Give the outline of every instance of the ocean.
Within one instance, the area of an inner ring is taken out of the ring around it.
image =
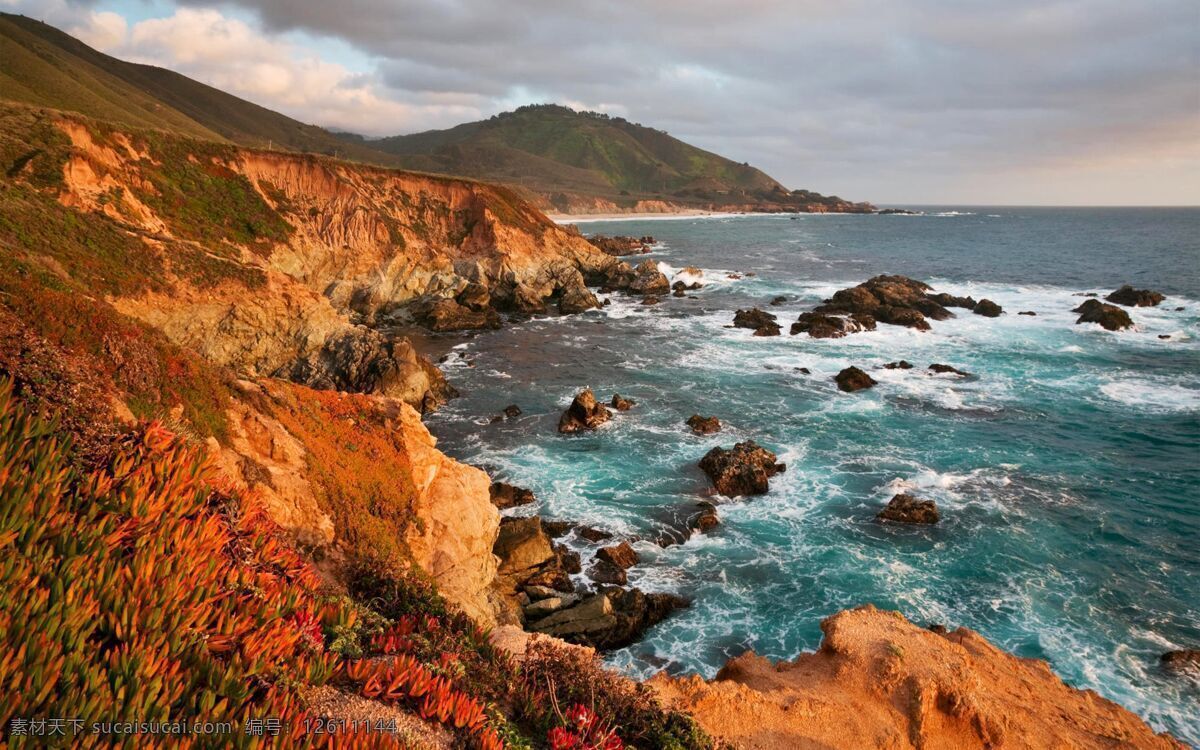
[[[703,269],[704,289],[651,306],[614,294],[610,307],[576,316],[539,318],[492,332],[438,337],[431,344],[461,396],[427,420],[445,451],[537,493],[538,506],[512,511],[580,522],[641,539],[631,585],[686,595],[693,604],[649,631],[641,642],[606,656],[611,665],[637,677],[663,670],[713,675],[727,659],[750,649],[776,660],[819,646],[821,618],[865,602],[900,611],[917,623],[970,627],[1016,655],[1046,659],[1067,684],[1096,691],[1200,747],[1200,684],[1160,670],[1159,654],[1175,648],[1200,648],[1200,209],[943,207],[919,215],[778,215],[581,223],[584,233],[653,235],[659,242],[650,256],[672,280],[686,265]],[[907,275],[954,294],[993,299],[1008,313],[993,320],[961,310],[926,333],[889,325],[836,340],[786,335],[790,322],[831,294],[882,273]],[[659,532],[695,511],[709,484],[695,464],[710,448],[750,439],[774,451],[788,467],[765,495],[720,503],[720,528],[666,549],[652,541]],[[1117,333],[1074,323],[1082,292],[1107,293],[1126,283],[1168,295],[1159,307],[1128,309],[1138,329]],[[562,436],[555,431],[559,414],[585,385],[606,401],[615,391],[638,404],[590,435]],[[943,518],[935,528],[880,525],[873,516],[900,490],[937,501]],[[756,305],[778,315],[785,334],[766,338],[730,326],[735,310]],[[871,390],[845,395],[831,377],[847,365],[858,365],[880,382]],[[719,417],[724,431],[700,438],[683,425],[692,413]],[[926,372],[935,361],[971,372],[970,380]],[[523,409],[521,418],[490,423],[511,402]],[[899,358],[914,363],[912,370],[880,369]]]

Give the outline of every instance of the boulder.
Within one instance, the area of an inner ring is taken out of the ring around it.
[[[491,502],[500,510],[533,503],[537,500],[531,490],[513,485],[505,482],[498,481],[492,483],[490,489]]]
[[[580,537],[591,542],[598,542],[608,540],[614,536],[610,533],[593,527],[583,526],[579,526],[576,531]]]
[[[545,565],[554,562],[555,556],[548,537],[542,527],[541,519],[536,516],[522,518],[503,518],[492,551],[500,560],[497,576],[514,590],[519,586],[527,583],[530,577]]]
[[[1192,671],[1200,673],[1200,649],[1182,649],[1167,652],[1161,655],[1160,662],[1163,667],[1171,671]]]
[[[968,296],[963,297],[951,295],[947,293],[940,293],[929,296],[931,299],[944,307],[955,307],[969,309],[973,309],[977,303],[972,297]]]
[[[710,434],[715,433],[721,430],[721,424],[717,417],[704,417],[698,414],[695,414],[688,418],[686,423],[692,430],[696,434]]]
[[[813,312],[801,313],[790,329],[791,336],[806,332],[811,338],[841,338],[848,334],[866,330],[873,330],[877,327],[875,320],[871,315],[860,313],[855,313],[848,316],[842,316]]]
[[[750,329],[754,330],[756,336],[773,336],[780,335],[781,327],[776,323],[777,317],[758,308],[753,308],[749,310],[736,310],[733,323],[734,327]]]
[[[1073,312],[1081,313],[1075,324],[1090,323],[1097,323],[1107,330],[1116,331],[1130,328],[1134,325],[1128,314],[1122,309],[1114,305],[1103,303],[1096,299],[1089,299],[1073,310]]]
[[[914,524],[936,524],[939,520],[939,514],[935,503],[931,500],[923,500],[907,494],[902,493],[894,496],[883,510],[876,515],[877,520],[898,522]]]
[[[558,301],[559,312],[563,314],[574,314],[583,312],[587,310],[597,308],[601,306],[596,296],[580,280],[567,286],[560,291]]]
[[[982,299],[976,305],[973,310],[974,314],[980,315],[993,318],[998,317],[1004,312],[1001,306],[988,299]]]
[[[621,411],[627,411],[636,405],[636,401],[622,397],[618,394],[614,394],[609,405],[614,409]]]
[[[720,494],[730,497],[767,493],[769,487],[769,478],[785,470],[785,465],[776,462],[775,454],[759,446],[752,440],[735,444],[732,449],[717,447],[709,451],[700,461],[698,465],[710,479]]]
[[[645,260],[634,269],[634,275],[628,286],[630,293],[641,295],[660,295],[670,293],[670,281],[659,269],[657,264],[650,260]]]
[[[419,314],[425,326],[434,331],[441,332],[486,329],[497,329],[501,326],[500,316],[495,310],[488,308],[474,310],[459,303],[452,299],[439,299]]]
[[[640,304],[645,305],[652,305],[659,304],[661,300],[659,297],[652,295],[646,295],[642,300]]]
[[[884,369],[912,369],[913,365],[904,359],[899,361],[891,362],[884,365]]]
[[[561,594],[557,596],[541,599],[523,607],[523,612],[527,621],[538,620],[548,615],[568,607],[578,602],[578,596],[573,594]]]
[[[627,575],[624,569],[609,562],[604,560],[596,560],[586,573],[590,579],[598,583],[606,584],[625,585],[627,582]]]
[[[1165,300],[1165,295],[1151,290],[1136,289],[1129,285],[1123,285],[1122,287],[1106,296],[1107,300],[1121,305],[1141,307],[1150,306],[1156,306]]]
[[[566,571],[556,566],[556,559],[528,577],[524,582],[528,585],[533,585],[551,588],[561,592],[573,592],[574,587]]]
[[[636,641],[648,628],[664,619],[675,609],[687,606],[687,601],[675,595],[658,593],[646,594],[638,589],[625,589],[609,586],[574,607],[561,610],[531,624],[532,630],[561,638],[569,642],[601,649],[620,648]]]
[[[514,419],[522,415],[522,411],[517,404],[512,404],[504,408],[503,412],[506,417],[510,419]]]
[[[621,569],[627,569],[632,567],[639,562],[639,557],[628,541],[624,541],[619,544],[601,548],[595,555],[598,559],[609,563]]]
[[[715,507],[711,504],[704,502],[701,506],[701,510],[689,519],[689,527],[700,533],[706,533],[717,527],[720,523],[719,517]]]
[[[611,412],[602,405],[597,402],[593,393],[590,389],[584,389],[574,399],[571,404],[561,417],[557,428],[560,433],[573,433],[586,429],[594,429],[611,418]]]
[[[559,567],[568,574],[577,574],[582,572],[581,558],[578,552],[573,551],[561,544],[555,544],[553,547],[558,560]]]
[[[548,535],[553,538],[558,538],[567,534],[574,526],[571,522],[565,521],[543,521],[543,528]]]
[[[934,363],[929,366],[929,370],[936,374],[952,374],[964,377],[970,377],[970,373],[966,372],[945,364]]]
[[[877,382],[862,370],[854,366],[850,366],[842,370],[835,376],[835,380],[839,389],[844,392],[854,392],[875,386]]]

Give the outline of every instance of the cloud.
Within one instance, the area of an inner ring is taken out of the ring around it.
[[[1038,180],[1037,196],[1057,195],[1053,202],[1129,202],[1128,185],[1144,186],[1146,202],[1199,201],[1200,175],[1200,13],[1193,0],[1010,0],[1006,2],[751,0],[609,0],[592,4],[538,0],[340,0],[334,4],[285,0],[179,0],[174,15],[132,24],[119,45],[120,25],[111,12],[91,11],[85,32],[112,52],[167,66],[305,120],[378,135],[421,130],[481,118],[528,101],[554,101],[621,114],[735,159],[756,164],[786,184],[883,202],[1031,201],[1030,180]],[[355,51],[364,63],[352,70],[326,54],[333,41]]]

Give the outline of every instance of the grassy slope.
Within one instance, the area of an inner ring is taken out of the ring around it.
[[[371,142],[372,147],[398,155],[405,166],[456,172],[487,179],[517,180],[540,193],[558,190],[593,192],[603,195],[671,195],[685,190],[770,192],[779,184],[761,171],[689,145],[663,132],[620,119],[549,105],[524,107],[485,121],[465,124],[450,129],[394,137]]]
[[[272,144],[283,149],[341,155],[358,161],[388,163],[391,157],[364,146],[345,143],[324,129],[306,124],[165,69],[122,61],[95,50],[52,26],[18,15],[0,14],[0,98],[83,113],[94,118],[141,127],[150,127],[211,140],[228,140],[239,144],[263,147]]]

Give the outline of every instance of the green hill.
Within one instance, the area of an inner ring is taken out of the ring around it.
[[[344,143],[323,128],[305,124],[167,69],[123,61],[99,52],[54,27],[23,16],[0,13],[0,98],[51,108],[78,112],[98,119],[135,126],[160,129],[211,140],[226,140],[242,145],[262,147],[270,145],[289,150],[342,155],[359,161],[392,162],[388,156],[366,147]]]
[[[517,183],[544,197],[561,210],[595,197],[624,207],[642,200],[661,200],[676,204],[714,207],[724,205],[787,204],[828,200],[813,193],[789,193],[779,182],[757,169],[685,143],[664,132],[604,114],[577,111],[557,105],[530,105],[491,118],[446,129],[367,141],[344,138],[395,155],[402,166],[429,171],[449,172],[487,180]]]

